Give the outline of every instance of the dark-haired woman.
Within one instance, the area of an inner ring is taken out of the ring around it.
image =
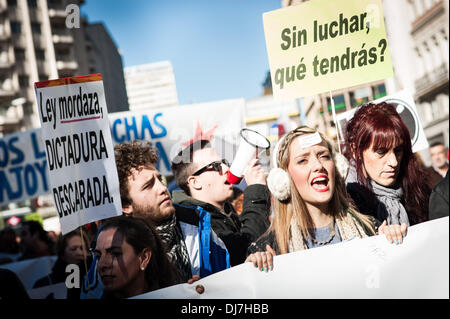
[[[360,212],[371,215],[379,220],[395,225],[400,224],[413,225],[427,220],[429,195],[431,191],[427,185],[426,175],[422,167],[418,162],[412,151],[411,138],[407,127],[393,105],[384,102],[377,104],[372,103],[361,106],[346,126],[346,139],[345,154],[350,163],[350,169],[346,180],[347,190],[357,206]]]
[[[65,271],[68,265],[76,265],[80,272],[80,276],[78,276],[80,281],[77,286],[80,287],[82,277],[86,271],[85,259],[87,263],[87,254],[84,252],[89,246],[85,236],[82,237],[79,230],[75,230],[57,238],[56,247],[58,258],[55,263],[50,274],[36,281],[33,288],[37,288],[49,285],[53,285],[58,283],[65,282],[70,273]],[[79,288],[70,288],[68,290],[67,299],[79,299],[80,292]],[[82,240],[84,239],[84,250]]]
[[[173,268],[168,260],[160,239],[153,227],[149,225],[143,220],[136,218],[131,218],[123,216],[114,218],[103,225],[99,234],[94,252],[98,260],[97,268],[104,286],[104,298],[112,298],[116,299],[123,298],[128,298],[172,285],[176,283],[176,281]]]

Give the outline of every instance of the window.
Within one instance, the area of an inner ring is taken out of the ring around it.
[[[42,34],[41,33],[41,24],[39,23],[34,22],[32,23],[31,24],[32,33]]]
[[[381,84],[374,87],[373,88],[373,98],[374,100],[378,99],[387,95],[386,92],[386,88],[384,84]]]
[[[346,107],[345,99],[344,95],[339,95],[333,97],[335,109],[336,111],[344,109],[345,111]],[[329,97],[327,97],[327,101],[328,109],[329,112],[332,112],[332,108],[331,101]]]
[[[440,116],[440,109],[438,101],[436,99],[431,102],[431,110],[432,120],[435,120],[439,118]]]
[[[29,77],[26,75],[19,75],[19,84],[21,88],[27,88],[29,85]]]
[[[8,7],[17,7],[17,0],[8,0],[7,3]]]
[[[28,6],[31,8],[37,8],[37,1],[35,0],[28,0]]]
[[[11,21],[10,24],[11,31],[14,35],[15,34],[21,33],[21,23],[16,21]]]
[[[16,61],[25,61],[26,58],[25,53],[25,49],[21,48],[16,48],[14,49],[15,57]]]
[[[370,91],[370,87],[366,87],[358,89],[357,88],[354,92],[350,92],[350,102],[352,107],[355,107],[363,104],[368,102],[369,101]]]
[[[35,55],[37,60],[45,60],[45,50],[41,49],[35,49]]]

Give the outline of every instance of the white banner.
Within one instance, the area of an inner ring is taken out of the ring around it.
[[[38,109],[41,121],[43,142],[45,146],[51,191],[60,219],[62,235],[86,224],[122,214],[119,185],[109,125],[107,109],[104,93],[103,82],[100,75],[85,76],[41,82],[35,83]]]
[[[193,139],[211,139],[218,136],[223,144],[236,142],[240,130],[244,124],[244,99],[234,99],[205,103],[170,107],[129,112],[114,113],[109,115],[112,136],[114,144],[135,140],[149,140],[154,148],[159,151],[159,160],[157,167],[162,175],[171,175],[170,162],[187,143]],[[230,153],[228,151],[219,149],[218,154]]]
[[[125,112],[109,114],[108,116],[113,144],[136,139],[148,140],[159,151],[159,160],[157,166],[163,175],[171,175],[170,162],[184,144],[195,137],[212,138],[212,142],[219,155],[227,159],[231,162],[235,155],[240,128],[244,127],[244,99],[238,99],[157,109],[149,109],[136,112]],[[0,206],[9,203],[22,201],[31,198],[50,193],[49,172],[45,150],[45,145],[42,139],[42,130],[38,128],[21,133],[12,134],[0,138]],[[50,165],[55,166],[54,159]]]
[[[274,270],[267,273],[259,271],[250,263],[242,264],[204,278],[192,284],[182,284],[162,289],[135,297],[135,299],[153,299],[162,298],[185,299],[258,299],[345,298],[363,299],[392,298],[449,298],[449,218],[445,217],[410,227],[403,243],[399,245],[389,244],[384,235],[352,240],[337,244],[278,256],[274,257]],[[198,294],[194,288],[198,285],[204,286],[204,294]]]
[[[45,194],[50,191],[48,177],[48,173],[46,155],[42,141],[40,129],[34,129],[24,132],[12,134],[0,138],[0,207],[8,203],[18,202]]]

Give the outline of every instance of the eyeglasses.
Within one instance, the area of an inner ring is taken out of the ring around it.
[[[225,159],[221,159],[223,160],[217,161],[211,162],[211,163],[201,168],[191,175],[193,176],[197,176],[210,169],[218,172],[223,175],[222,164],[224,164],[229,167],[230,167],[230,163]]]

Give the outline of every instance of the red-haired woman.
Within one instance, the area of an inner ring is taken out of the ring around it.
[[[413,225],[428,220],[428,199],[431,191],[426,182],[426,175],[412,151],[411,138],[408,129],[393,105],[384,102],[377,104],[371,103],[361,106],[346,126],[345,138],[346,142],[345,154],[350,163],[350,169],[346,180],[347,190],[361,213],[369,214],[381,221],[385,221],[389,224],[400,224]]]

